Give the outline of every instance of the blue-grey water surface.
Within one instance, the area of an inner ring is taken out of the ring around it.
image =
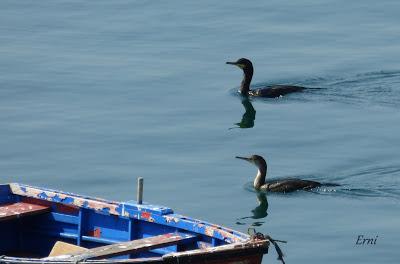
[[[282,245],[288,263],[399,263],[400,231],[400,1],[196,1],[22,1],[2,0],[0,4],[0,168],[1,182],[19,182],[118,200],[134,200],[136,177],[145,177],[145,201],[170,206],[180,213],[244,231],[250,226],[256,226],[257,230],[288,242]],[[255,67],[253,86],[274,83],[286,83],[323,88],[276,99],[251,99],[250,103],[255,110],[255,120],[242,120],[245,108],[236,92],[242,75],[239,69],[224,63],[241,57],[251,58]],[[267,201],[252,190],[251,183],[257,168],[233,157],[256,153],[267,158],[269,177],[295,177],[338,183],[343,186],[282,195],[268,194]],[[376,245],[355,245],[359,235],[377,239]],[[263,263],[277,263],[275,251],[270,250]]]

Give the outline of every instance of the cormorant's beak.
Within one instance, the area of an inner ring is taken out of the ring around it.
[[[249,162],[251,162],[251,159],[247,157],[236,156],[236,158],[248,161]]]
[[[242,69],[246,68],[245,67],[245,65],[244,64],[240,64],[236,62],[226,62],[226,64],[234,65]]]

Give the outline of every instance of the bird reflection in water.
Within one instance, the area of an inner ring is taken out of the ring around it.
[[[252,214],[251,216],[247,216],[245,217],[239,218],[236,224],[241,225],[245,225],[247,224],[241,221],[247,219],[252,219],[257,220],[265,218],[268,214],[267,209],[268,211],[268,203],[267,199],[266,194],[261,192],[257,192],[256,194],[259,205],[253,209],[251,210]],[[265,222],[263,221],[255,221],[250,225],[253,226],[260,226]]]
[[[245,109],[245,113],[243,114],[241,122],[234,124],[238,126],[237,127],[233,127],[236,128],[250,128],[254,127],[254,123],[256,114],[255,108],[254,110],[253,106],[248,97],[244,97],[242,100],[242,105],[243,105]],[[234,129],[233,128],[229,128],[232,129]]]

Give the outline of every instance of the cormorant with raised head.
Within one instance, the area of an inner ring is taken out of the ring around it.
[[[249,59],[242,58],[234,62],[226,62],[226,64],[236,65],[238,67],[242,69],[244,73],[240,88],[240,93],[245,96],[253,96],[273,98],[279,97],[290,93],[304,91],[305,87],[289,85],[273,85],[258,89],[254,90],[250,90],[250,85],[254,71],[252,63]]]
[[[316,187],[325,186],[340,186],[336,184],[324,183],[324,184],[314,181],[309,180],[293,179],[270,180],[266,180],[267,168],[267,164],[263,157],[257,155],[253,155],[250,157],[243,157],[237,156],[236,158],[245,160],[253,164],[258,167],[258,172],[254,180],[253,185],[255,189],[259,191],[278,192],[283,192],[283,193],[296,191],[297,190],[309,190]]]

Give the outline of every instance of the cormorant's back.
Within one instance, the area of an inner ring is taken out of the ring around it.
[[[308,180],[294,179],[287,179],[281,180],[283,179],[279,180],[267,180],[265,185],[262,186],[261,189],[266,189],[267,191],[274,192],[291,192],[299,190],[308,190],[313,188],[320,187],[322,184],[318,182]]]
[[[287,85],[275,85],[271,86],[268,86],[265,88],[258,89],[249,91],[249,95],[254,96],[266,97],[271,98],[276,98],[290,93],[303,91],[306,87]]]

